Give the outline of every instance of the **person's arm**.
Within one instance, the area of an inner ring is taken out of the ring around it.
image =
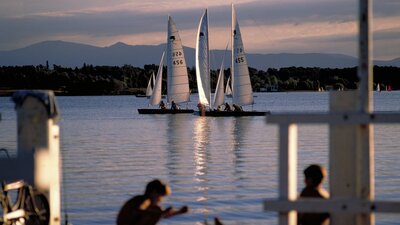
[[[164,218],[168,218],[178,215],[183,214],[188,212],[188,206],[184,206],[179,209],[180,210],[175,210],[174,208],[170,207],[163,211],[163,213],[162,217]]]

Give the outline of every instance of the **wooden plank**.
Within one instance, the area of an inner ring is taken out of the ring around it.
[[[331,198],[356,198],[357,194],[357,185],[355,177],[357,177],[357,165],[356,160],[357,158],[355,149],[357,148],[357,125],[330,124],[329,134],[330,138],[329,147],[329,172],[330,192]],[[335,113],[339,113],[349,111],[357,111],[357,91],[348,91],[344,92],[330,92],[330,112]],[[344,215],[341,213],[339,214],[331,213],[330,219],[333,224],[356,224],[357,216],[350,214]]]
[[[400,213],[400,202],[388,201],[371,201],[352,199],[331,199],[327,200],[321,199],[313,199],[309,198],[307,199],[299,199],[296,201],[283,200],[279,200],[273,199],[264,201],[264,210],[269,211],[287,212],[294,210],[298,212],[311,213],[309,212],[321,213],[325,212],[332,213],[349,213],[354,214],[361,213],[365,214],[376,213]]]
[[[372,69],[373,65],[371,61],[372,55],[372,51],[373,41],[371,32],[372,16],[372,7],[371,0],[359,0],[359,24],[359,29],[358,56],[359,60],[358,65],[358,76],[360,80],[358,88],[359,92],[358,99],[358,111],[363,112],[371,112],[373,109],[373,71]]]
[[[336,113],[283,113],[266,115],[267,123],[286,124],[298,123],[303,124],[324,124],[347,125],[367,124],[372,123],[400,123],[400,113],[371,113],[349,112],[338,112]]]

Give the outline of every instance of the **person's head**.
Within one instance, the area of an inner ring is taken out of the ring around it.
[[[317,187],[321,184],[323,180],[326,175],[326,171],[325,168],[319,165],[315,164],[309,166],[304,170],[305,180],[306,185],[310,187]]]
[[[145,195],[149,197],[150,198],[154,199],[157,203],[161,201],[161,198],[165,196],[170,195],[171,191],[169,186],[166,184],[157,179],[155,179],[147,184],[146,186]]]

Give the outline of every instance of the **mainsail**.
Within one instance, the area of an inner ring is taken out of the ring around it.
[[[176,103],[188,102],[190,97],[188,77],[187,69],[182,44],[176,25],[169,15],[168,22],[167,50],[167,67],[168,65],[167,74],[167,81],[168,85],[167,90],[167,101],[169,102],[173,101]]]
[[[253,96],[251,83],[249,73],[247,60],[245,54],[244,48],[238,22],[236,18],[236,12],[232,3],[232,35],[231,33],[232,41],[232,85],[233,103],[239,105],[248,105],[253,104]]]
[[[163,52],[159,66],[154,86],[152,96],[151,94],[150,103],[152,105],[157,105],[159,104],[161,100],[162,88],[162,75],[163,71],[164,53],[166,52]]]
[[[209,51],[208,28],[208,22],[207,9],[206,9],[200,20],[197,34],[196,49],[196,75],[197,83],[199,98],[199,102],[204,105],[211,107],[210,103],[211,103],[210,75],[209,58]]]

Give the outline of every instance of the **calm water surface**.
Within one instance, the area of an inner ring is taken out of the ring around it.
[[[142,193],[147,182],[155,178],[163,179],[171,185],[173,194],[165,199],[164,206],[176,206],[189,205],[190,213],[182,216],[162,221],[161,224],[203,224],[205,220],[211,222],[216,215],[226,224],[277,224],[276,213],[262,211],[262,201],[266,198],[274,198],[278,196],[277,181],[277,126],[266,124],[264,117],[231,118],[203,118],[189,114],[183,115],[139,115],[136,108],[147,107],[147,99],[130,96],[100,96],[98,97],[57,97],[61,113],[61,148],[63,160],[63,210],[67,209],[70,222],[76,225],[107,224],[115,224],[116,214],[124,202],[135,194]],[[400,157],[399,153],[400,125],[376,125],[374,129],[375,135],[376,199],[400,200]],[[254,109],[275,112],[324,112],[328,110],[328,93],[301,92],[299,93],[256,93]],[[301,173],[305,166],[311,163],[319,163],[328,167],[328,127],[323,125],[303,126],[299,126],[299,188],[303,187]],[[14,107],[10,99],[2,97],[0,101],[0,111],[4,119],[0,122],[0,147],[9,149],[15,153],[16,127]],[[375,111],[400,111],[400,92],[382,92],[375,94]],[[398,224],[400,215],[377,215],[377,224]],[[192,102],[187,106],[194,109],[198,96],[191,96]]]

